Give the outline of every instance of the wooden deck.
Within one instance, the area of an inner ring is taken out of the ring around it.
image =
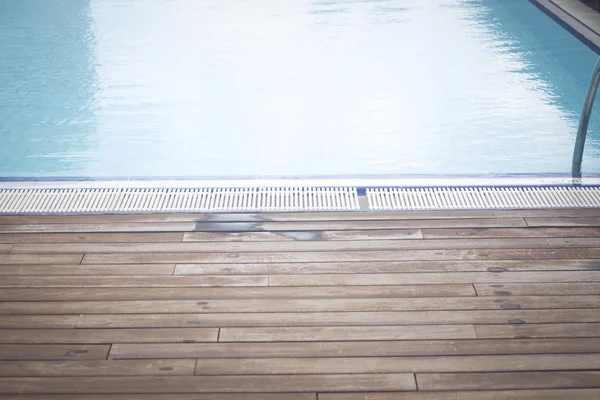
[[[1,399],[300,400],[509,400],[600,399],[600,210],[460,211],[372,213],[285,213],[254,215],[207,215],[169,214],[42,216],[0,216],[0,394]]]

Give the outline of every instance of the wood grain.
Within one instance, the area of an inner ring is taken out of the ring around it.
[[[379,251],[409,249],[503,249],[525,249],[548,248],[548,244],[544,238],[501,238],[499,239],[432,239],[427,241],[421,240],[323,241],[275,242],[195,242],[173,243],[57,243],[50,244],[40,243],[19,243],[12,246],[11,253],[148,253],[160,253],[221,252],[226,253],[235,252],[334,252],[360,250],[375,250]],[[577,247],[557,242],[552,247]],[[5,245],[0,244],[0,252]],[[11,248],[8,244],[6,252]]]
[[[83,258],[83,254],[0,254],[0,265],[33,264],[79,264]]]
[[[354,273],[359,274],[418,272],[496,272],[519,271],[600,270],[600,260],[530,260],[526,261],[516,260],[495,260],[477,261],[470,260],[466,261],[405,261],[383,262],[357,262],[297,263],[232,264],[178,264],[175,269],[175,275],[254,275],[259,274],[278,275]]]
[[[0,360],[102,360],[107,359],[110,348],[110,345],[84,345],[72,344],[60,345],[48,344],[38,345],[0,344]]]
[[[438,390],[488,390],[562,388],[591,388],[600,386],[600,371],[546,371],[542,372],[509,372],[487,373],[457,373],[435,374],[416,374],[419,389],[423,391]]]
[[[422,298],[328,299],[292,299],[216,300],[205,300],[201,298],[197,300],[127,301],[118,301],[50,302],[0,302],[0,314],[118,314],[171,313],[224,313],[239,312],[243,313],[278,312],[348,312],[357,311],[370,312],[379,311],[474,310],[548,309],[596,309],[600,303],[600,296],[516,296],[509,299],[494,297]]]
[[[371,391],[416,390],[415,382],[413,374],[354,374],[352,375],[312,375],[270,376],[237,376],[185,377],[180,376],[164,377],[157,376],[149,377],[73,377],[55,378],[41,377],[19,378],[0,378],[0,394],[33,394],[106,393],[224,393],[239,392],[302,392],[313,391],[317,392],[338,391]]]
[[[531,295],[535,296],[556,295],[593,295],[600,294],[600,282],[576,282],[572,283],[552,282],[546,282],[542,283],[515,283],[493,284],[474,284],[479,296],[516,296]]]
[[[600,353],[600,341],[596,338],[579,338],[575,340],[568,338],[544,339],[502,339],[420,340],[380,341],[367,340],[363,341],[353,341],[343,338],[344,341],[306,342],[263,342],[172,344],[114,344],[111,349],[109,359],[132,359],[147,358],[151,359],[168,358],[270,358],[293,357],[378,357],[401,356],[440,356],[546,354],[573,354]]]
[[[324,393],[319,395],[319,400],[447,400],[451,399],[462,400],[563,400],[567,399],[572,400],[595,400],[600,398],[600,389],[542,389],[538,390],[509,390],[475,391],[471,392],[461,391],[427,392],[418,392],[360,393]]]
[[[165,328],[163,329],[32,329],[8,329],[0,330],[0,343],[13,344],[100,344],[123,343],[157,343],[198,342],[217,341],[218,329],[214,328]]]
[[[487,260],[534,260],[557,259],[600,259],[600,248],[566,248],[564,249],[490,249],[468,250],[414,250],[392,251],[355,251],[333,252],[279,252],[217,253],[204,252],[190,253],[181,252],[149,253],[87,253],[81,263],[85,264],[109,264],[174,263],[269,263],[338,262],[389,261],[400,261]],[[13,256],[38,257],[48,257],[53,254],[36,255],[24,254],[17,254]],[[28,264],[36,263],[30,260]]]
[[[492,325],[476,325],[477,336],[480,338],[540,338],[563,337],[570,337],[574,338],[585,337],[600,337],[600,324],[594,323],[575,323],[565,324],[556,323],[552,324],[518,325],[506,325],[502,326]]]
[[[316,312],[304,313],[300,312],[286,313],[227,313],[205,314],[89,314],[81,315],[77,321],[77,328],[102,328],[187,327],[242,327],[325,326],[370,326],[403,325],[501,324],[514,323],[520,324],[595,322],[600,322],[600,310],[569,310],[540,310],[466,311],[416,311],[394,312],[369,312],[367,319],[364,312]],[[45,324],[28,324],[22,327],[19,320],[12,321],[11,328],[33,327],[42,328],[51,327],[53,316],[48,316],[49,321]],[[27,316],[13,316],[21,318]]]
[[[268,276],[255,275],[251,276],[209,276],[205,275],[192,277],[188,276],[129,276],[125,277],[121,276],[117,277],[109,276],[44,276],[40,277],[26,276],[5,276],[0,281],[0,287],[8,288],[27,287],[25,288],[76,287],[175,287],[179,286],[196,287],[249,286],[268,286]]]
[[[313,373],[326,374],[385,373],[392,373],[469,372],[520,371],[554,371],[559,364],[562,370],[589,370],[600,369],[600,354],[554,354],[546,355],[453,356],[449,357],[386,357],[290,358],[202,359],[198,361],[195,375],[224,375],[303,374]],[[2,372],[2,366],[0,362],[0,375]]]
[[[127,266],[119,265],[117,266],[107,265],[16,265],[0,266],[0,276],[29,276],[27,275],[38,276],[65,275],[65,276],[84,275],[90,275],[94,276],[98,275],[119,276],[152,275],[173,275],[175,266],[172,264],[139,264],[137,265]]]
[[[0,361],[0,376],[20,377],[51,376],[138,376],[150,375],[154,376],[169,375],[194,375],[195,360],[86,360],[84,361]]]
[[[573,282],[600,282],[600,271],[536,271],[534,272],[504,272],[500,273],[486,272],[428,273],[419,274],[411,273],[385,274],[339,274],[331,275],[327,274],[313,275],[271,275],[269,281],[270,286],[320,286],[375,285],[424,284],[459,283],[488,283],[492,284],[509,283],[531,283],[550,282],[554,283]]]
[[[68,291],[61,288],[44,287],[32,288],[0,288],[0,301],[51,301],[114,300],[180,300],[211,299],[250,299],[329,298],[364,298],[431,297],[452,297],[475,296],[474,286],[468,283],[460,284],[410,285],[364,286],[350,286],[328,287],[326,291],[319,287],[204,287],[199,285],[197,279],[185,279],[172,287],[153,287],[149,285],[160,286],[161,281],[153,280],[140,279],[133,281],[129,281],[130,285],[125,287],[92,287],[78,288],[70,287]],[[131,286],[137,282],[139,286]]]
[[[367,327],[357,326],[332,327],[282,328],[222,328],[219,339],[220,342],[247,342],[298,341],[381,340],[405,340],[428,339],[467,339],[476,337],[472,325],[434,325],[432,326],[371,326]]]

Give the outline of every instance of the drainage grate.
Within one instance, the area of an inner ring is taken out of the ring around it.
[[[359,210],[357,188],[330,188],[284,187],[282,188],[253,188],[185,189],[181,188],[161,189],[120,188],[106,189],[12,189],[0,190],[0,213],[69,213],[118,212],[199,211],[203,212],[218,211],[289,211],[312,210]]]
[[[366,189],[370,210],[412,210],[435,209],[495,209],[510,208],[514,209],[531,208],[585,208],[600,207],[600,187],[472,187],[450,188],[398,188]]]

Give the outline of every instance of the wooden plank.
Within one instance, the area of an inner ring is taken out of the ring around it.
[[[33,330],[19,329],[10,329],[0,330],[0,343],[25,344],[99,344],[122,343],[148,343],[157,342],[164,343],[217,341],[218,328],[165,328],[163,329],[37,329]]]
[[[30,265],[35,264],[79,264],[83,258],[83,254],[14,254],[0,254],[0,265],[9,265],[26,264]]]
[[[76,326],[80,328],[116,328],[200,327],[245,327],[322,326],[353,326],[418,325],[486,324],[527,323],[553,323],[600,322],[600,310],[529,310],[477,311],[418,311],[396,312],[365,312],[259,313],[180,314],[93,314],[81,315]],[[17,322],[13,322],[13,328],[20,328]]]
[[[150,254],[128,253],[112,253],[86,254],[82,263],[87,264],[124,264],[147,263],[262,263],[321,262],[376,261],[463,260],[532,260],[555,259],[595,259],[600,258],[600,248],[566,248],[564,249],[488,249],[466,250],[414,250],[392,251],[356,251],[334,252],[271,252],[263,253],[259,252],[247,253],[154,253]],[[24,253],[22,256],[35,256]],[[27,262],[31,264],[36,262]]]
[[[319,287],[219,287],[188,287],[181,285],[174,287],[142,287],[100,288],[96,287],[63,289],[46,287],[34,288],[6,288],[0,289],[0,301],[65,301],[72,300],[76,301],[89,300],[178,300],[211,299],[264,299],[271,298],[275,299],[296,298],[361,298],[416,297],[452,297],[475,296],[475,291],[470,283],[464,284],[416,285],[361,286],[329,287],[325,290]],[[184,281],[196,284],[197,279]]]
[[[14,302],[0,302],[0,314],[138,314],[169,313],[224,313],[321,312],[337,312],[403,311],[482,310],[547,309],[595,309],[600,303],[600,296],[524,296],[507,298],[499,297],[418,298],[328,299],[264,299],[242,300],[199,300],[120,301]]]
[[[14,265],[0,266],[0,276],[15,276],[19,275],[24,276],[30,275],[35,276],[68,275],[68,276],[83,275],[134,276],[132,275],[173,275],[175,266],[174,264],[147,264],[125,265],[110,265],[105,264],[101,265]]]
[[[13,246],[12,244],[6,244],[0,243],[0,253],[9,253],[9,252]]]
[[[169,375],[194,375],[196,361],[192,359],[186,360],[102,360],[56,361],[0,361],[0,376],[24,377],[47,376],[138,376],[150,375],[154,376]]]
[[[342,231],[307,231],[285,232],[190,232],[184,233],[183,241],[190,242],[264,242],[323,240],[328,241],[353,240],[391,240],[424,239],[420,229],[396,229],[396,230]]]
[[[278,222],[196,222],[193,231],[208,232],[237,232],[270,231],[316,231],[367,230],[400,229],[443,228],[455,227],[472,228],[517,227],[527,227],[524,218],[464,218],[462,219],[423,219],[393,220],[327,221]]]
[[[207,287],[214,286],[267,286],[268,282],[268,277],[263,275],[249,276],[209,276],[208,275],[195,277],[185,276],[157,276],[123,277],[53,276],[34,277],[30,276],[7,276],[0,280],[0,287],[14,288],[19,287],[39,287],[43,288],[50,287],[125,287],[148,286],[158,287],[181,286]]]
[[[427,392],[417,392],[359,393],[327,393],[319,394],[319,400],[431,400],[529,400],[597,400],[600,396],[600,389],[542,389],[538,390],[527,390],[475,391],[471,392],[461,391]]]
[[[223,252],[227,253],[234,252],[322,252],[350,251],[359,250],[372,250],[383,251],[387,250],[420,249],[525,249],[547,248],[548,244],[544,238],[502,238],[498,239],[464,239],[396,240],[350,241],[312,241],[290,242],[195,242],[173,243],[55,243],[51,244],[37,243],[14,244],[10,253],[140,253],[157,253]]]
[[[554,217],[550,218],[530,217],[525,218],[526,222],[529,227],[600,227],[600,217],[596,216],[597,217]]]
[[[107,359],[110,348],[110,345],[79,345],[75,344],[63,345],[21,345],[9,344],[11,345],[0,344],[0,360],[102,360]]]
[[[0,243],[99,243],[109,243],[113,242],[120,243],[143,243],[158,242],[162,243],[169,242],[182,242],[184,233],[180,232],[152,233],[67,233],[63,234],[59,233],[0,233]]]
[[[146,223],[142,222],[130,223],[108,223],[100,222],[98,223],[81,223],[25,224],[8,224],[0,225],[0,233],[80,233],[103,232],[109,233],[126,232],[190,232],[195,230],[196,224],[192,222],[170,223]]]
[[[316,400],[316,393],[260,393],[256,394],[246,393],[227,394],[223,393],[211,394],[163,394],[84,394],[70,395],[66,394],[54,395],[5,395],[2,400],[283,400]]]
[[[291,358],[199,359],[195,371],[195,375],[231,375],[326,374],[383,373],[474,372],[514,371],[549,371],[556,370],[558,365],[561,370],[587,370],[600,369],[600,354],[562,354],[542,355],[451,356],[425,357],[366,357],[308,358]],[[2,363],[0,363],[0,375],[2,372]]]
[[[224,394],[226,393],[208,394],[163,394],[84,394],[70,395],[66,394],[54,395],[5,395],[2,400],[283,400],[316,400],[316,393],[260,393],[256,394],[246,393]]]
[[[490,390],[523,389],[566,388],[592,388],[600,386],[600,371],[546,371],[542,372],[509,372],[487,373],[455,373],[433,374],[416,374],[419,390],[424,391],[453,390]]]
[[[29,329],[44,328],[74,328],[79,317],[78,315],[0,315],[0,329],[15,328]]]
[[[0,394],[37,394],[102,393],[207,393],[253,392],[257,393],[268,392],[282,392],[373,391],[416,390],[415,382],[413,374],[355,374],[351,375],[312,375],[270,376],[215,376],[189,377],[183,376],[157,377],[66,377],[0,378]]]
[[[305,263],[277,263],[247,264],[177,264],[174,275],[255,275],[259,274],[278,275],[358,273],[357,274],[392,273],[417,272],[495,272],[518,271],[535,271],[600,270],[600,260],[496,260],[476,261],[471,260],[467,261],[403,261],[381,262]]]
[[[600,247],[600,238],[547,238],[546,240],[549,246],[554,247],[591,247],[596,248]]]
[[[478,338],[543,338],[566,337],[576,338],[585,337],[600,337],[600,324],[596,323],[578,323],[564,324],[554,323],[556,324],[512,325],[478,325],[475,327]]]
[[[537,271],[533,272],[504,272],[500,273],[488,272],[427,273],[420,274],[416,273],[381,274],[330,274],[308,275],[270,275],[269,286],[318,286],[361,285],[386,285],[452,283],[510,283],[529,282],[533,283],[548,282],[589,282],[600,281],[600,271]]]
[[[343,341],[305,342],[206,343],[186,344],[113,344],[108,358],[121,359],[129,359],[148,358],[152,359],[167,358],[269,358],[292,357],[373,357],[404,356],[444,356],[477,355],[544,354],[595,353],[600,352],[600,341],[596,338],[579,338],[575,340],[568,338],[546,339],[518,339],[510,340],[502,339],[490,340],[484,339],[468,340],[419,340],[385,341],[350,341],[343,337]]]
[[[429,339],[467,339],[476,337],[471,325],[426,325],[424,326],[371,326],[367,327],[357,326],[333,327],[304,327],[300,328],[292,327],[244,328],[222,328],[219,339],[220,342],[265,342],[280,341],[284,342],[295,341],[378,340],[406,340]]]
[[[571,238],[580,237],[600,237],[600,228],[584,228],[576,227],[572,228],[566,227],[560,228],[484,228],[462,229],[454,229],[450,228],[442,229],[423,229],[422,234],[425,239],[480,238],[529,237],[567,237]],[[195,233],[185,234],[192,235]]]
[[[600,294],[600,283],[594,282],[568,283],[557,282],[559,283],[524,283],[494,284],[476,284],[475,287],[479,296],[524,296],[531,295],[535,296],[556,295],[596,295]]]

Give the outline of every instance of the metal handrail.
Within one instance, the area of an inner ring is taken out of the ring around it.
[[[573,176],[581,176],[581,166],[583,154],[588,127],[593,105],[600,81],[600,58],[594,68],[585,99],[579,123],[574,150],[572,164],[572,172]]]

